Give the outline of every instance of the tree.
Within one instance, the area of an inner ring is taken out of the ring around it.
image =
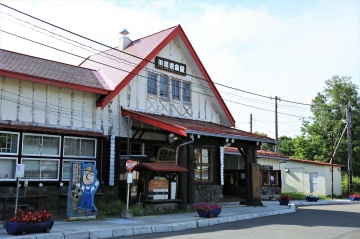
[[[294,140],[290,137],[286,136],[280,136],[279,139],[279,152],[287,156],[294,156],[295,154],[294,144]]]
[[[274,146],[276,146],[268,143],[263,143],[261,147],[262,149],[271,150],[269,151],[274,151]],[[254,134],[260,135],[266,137],[268,137],[268,135],[264,133],[261,133],[257,131],[253,133],[256,133]]]
[[[335,148],[346,125],[346,107],[350,101],[352,108],[352,129],[353,155],[359,155],[360,151],[360,99],[358,95],[358,87],[350,81],[351,77],[345,77],[334,76],[325,82],[326,85],[324,91],[318,93],[312,102],[311,110],[313,115],[312,122],[303,120],[302,135],[294,139],[295,156],[306,159],[314,159],[316,160],[330,162],[332,152]],[[345,136],[339,145],[334,162],[340,164],[347,165],[348,155],[348,144]],[[360,166],[357,158],[353,157],[353,171],[354,175],[360,175]]]

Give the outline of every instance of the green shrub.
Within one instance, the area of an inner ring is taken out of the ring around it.
[[[348,190],[348,176],[347,174],[343,174],[342,177],[342,186],[343,196],[346,197],[347,197],[349,193]],[[353,176],[352,178],[353,192],[351,193],[360,193],[360,177],[356,176]]]
[[[133,216],[144,216],[146,215],[146,211],[145,210],[142,206],[136,205],[137,206],[133,206],[132,209]]]
[[[97,218],[101,219],[109,217],[120,217],[123,209],[127,208],[126,207],[125,203],[119,200],[115,200],[115,201],[104,202],[100,202],[97,206],[98,207],[98,211]]]

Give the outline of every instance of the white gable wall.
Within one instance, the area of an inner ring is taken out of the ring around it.
[[[154,66],[155,58],[142,70],[133,79],[120,93],[120,99],[118,102],[122,107],[127,109],[151,113],[158,114],[163,114],[175,117],[187,118],[196,120],[209,121],[216,123],[220,123],[219,114],[215,109],[208,95],[210,90],[208,84],[190,75],[194,75],[193,66],[187,61],[174,40],[173,40],[159,52],[158,56],[164,58],[181,63],[186,65],[186,71],[188,75],[185,76],[158,69]],[[165,99],[158,96],[150,95],[147,94],[147,80],[148,72],[158,75],[163,74],[169,76],[169,96],[171,97]],[[173,100],[171,96],[171,79],[173,78],[182,82],[189,82],[191,85],[190,95],[191,101],[192,102],[188,103],[177,100]],[[199,78],[203,78],[203,76],[199,76]],[[202,86],[206,84],[206,88]]]

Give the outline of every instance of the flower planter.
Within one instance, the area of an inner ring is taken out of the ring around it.
[[[280,205],[288,205],[289,204],[289,200],[279,200]]]
[[[207,210],[197,209],[197,212],[200,217],[216,217],[220,214],[221,210],[221,208],[217,208],[212,210]]]
[[[349,196],[349,200],[354,201],[360,201],[360,196]]]
[[[30,233],[49,232],[53,226],[54,222],[53,220],[49,220],[47,221],[35,223],[24,223],[16,222],[6,221],[5,226],[7,233],[13,235]]]
[[[316,202],[320,199],[317,197],[306,197],[306,200],[310,202]]]

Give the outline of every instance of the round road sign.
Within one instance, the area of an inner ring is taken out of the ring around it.
[[[130,171],[134,168],[134,162],[131,160],[127,160],[126,163],[126,169]]]

